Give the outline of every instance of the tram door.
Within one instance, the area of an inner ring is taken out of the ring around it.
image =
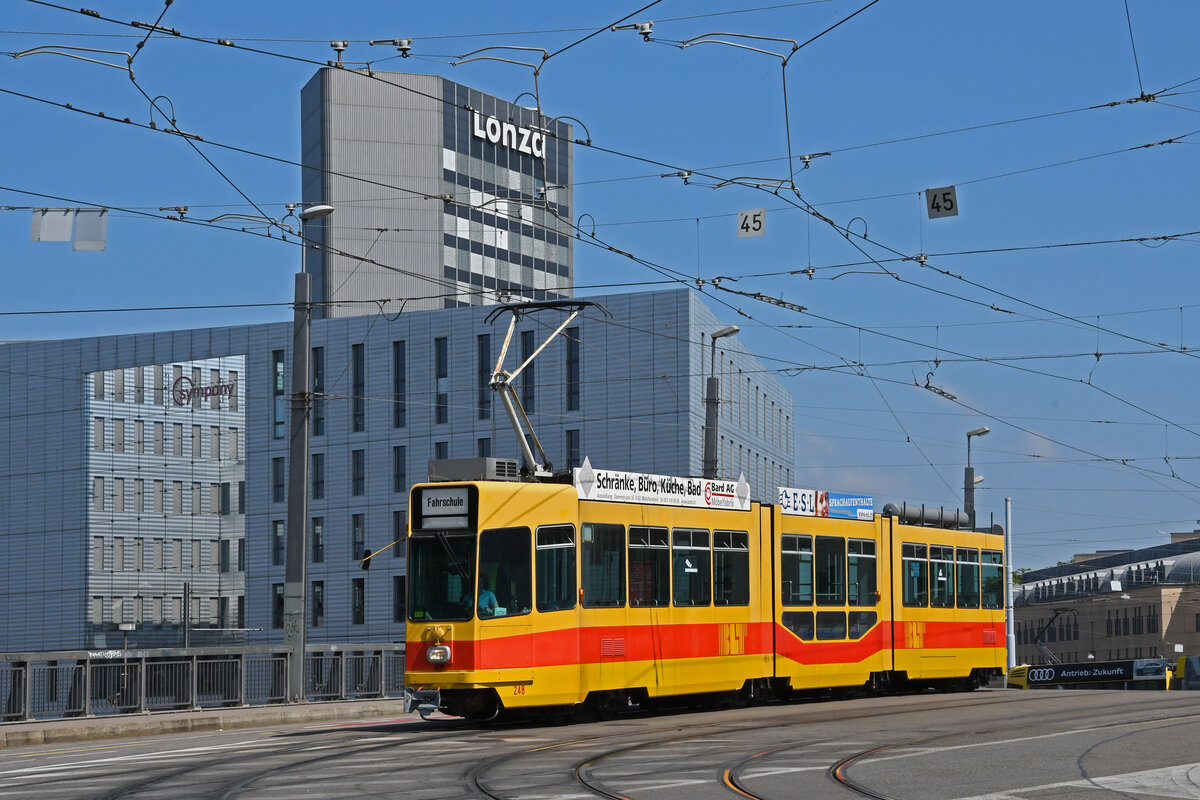
[[[480,636],[486,659],[494,668],[516,670],[508,677],[513,680],[532,680],[532,638],[531,613],[533,608],[531,559],[532,537],[528,526],[483,530],[479,540],[478,615],[483,624]]]

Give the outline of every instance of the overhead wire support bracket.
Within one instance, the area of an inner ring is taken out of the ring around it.
[[[536,480],[553,476],[553,466],[541,443],[513,386],[513,380],[524,371],[549,344],[561,332],[587,307],[597,307],[607,316],[612,316],[602,305],[588,301],[565,301],[558,300],[525,302],[501,306],[492,311],[484,320],[489,325],[505,312],[511,313],[511,319],[496,364],[489,382],[489,387],[501,397],[531,475]],[[548,309],[571,310],[569,314],[524,361],[512,371],[505,371],[504,364],[518,322],[524,315]],[[541,459],[536,459],[530,444],[530,438]]]

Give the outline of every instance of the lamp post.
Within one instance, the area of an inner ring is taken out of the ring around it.
[[[984,436],[990,433],[990,428],[984,426],[967,432],[967,463],[964,473],[964,510],[968,516],[970,527],[973,531],[976,527],[976,518],[974,497],[976,484],[983,480],[982,475],[977,479],[974,473],[974,469],[971,463],[971,437]]]
[[[293,332],[290,461],[288,496],[284,598],[284,619],[285,641],[290,653],[288,672],[288,697],[291,702],[302,702],[306,696],[304,674],[306,626],[305,587],[306,574],[307,492],[308,474],[309,374],[311,327],[311,278],[306,269],[307,242],[304,236],[304,223],[329,216],[335,209],[328,205],[313,205],[299,212],[302,253],[302,271],[296,276]]]
[[[717,452],[718,434],[718,403],[719,379],[715,372],[715,343],[717,339],[737,334],[741,329],[735,325],[729,325],[710,334],[711,349],[710,364],[710,375],[707,380],[705,402],[705,424],[703,444],[702,477],[712,479],[717,477],[718,456]]]

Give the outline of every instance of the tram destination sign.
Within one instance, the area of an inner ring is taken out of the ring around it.
[[[749,486],[743,476],[736,481],[683,477],[594,469],[586,458],[584,464],[574,470],[574,483],[581,499],[588,500],[731,510],[746,510],[750,509]]]

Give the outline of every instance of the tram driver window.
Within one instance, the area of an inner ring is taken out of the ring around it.
[[[923,544],[906,543],[902,545],[902,567],[903,605],[909,607],[927,607],[929,603],[928,590],[928,579],[927,546]]]
[[[576,564],[575,531],[572,525],[540,526],[536,532],[536,591],[538,612],[545,612],[575,608],[576,602]]]
[[[749,604],[749,558],[748,533],[741,531],[713,531],[713,542],[714,606],[744,606]]]
[[[845,575],[846,569],[845,540],[838,537],[817,536],[816,541],[815,561],[816,567],[816,599],[818,605],[841,605],[845,603]],[[817,619],[818,639],[821,635],[822,626],[820,617]],[[830,638],[840,638],[844,635],[845,625],[843,617],[842,626],[843,635]]]
[[[528,614],[531,609],[530,550],[531,539],[530,530],[525,527],[485,530],[480,534],[479,555],[479,576],[478,580],[479,602],[478,612],[481,619],[486,618]]]
[[[954,603],[953,562],[953,547],[930,545],[930,605],[934,607],[953,607]]]
[[[631,607],[656,607],[670,605],[670,548],[667,528],[662,527],[629,526],[629,601]]]
[[[711,603],[709,553],[709,534],[708,530],[674,529],[672,541],[673,559],[673,597],[675,606],[707,606]]]
[[[812,536],[784,535],[781,538],[781,599],[783,605],[811,605],[813,601],[813,569]]]
[[[981,597],[983,609],[999,609],[1003,607],[1004,593],[1003,554],[999,551],[982,550],[982,557],[981,583],[982,589]]]
[[[616,524],[584,523],[581,528],[582,548],[583,606],[587,608],[622,607],[625,602],[625,534],[623,526]]]

